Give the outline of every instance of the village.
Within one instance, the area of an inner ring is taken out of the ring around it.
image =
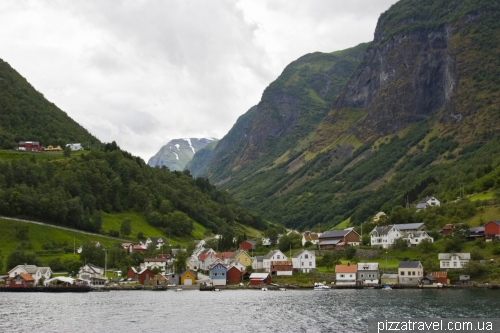
[[[55,276],[50,267],[38,267],[34,265],[19,264],[8,272],[5,282],[5,288],[16,288],[58,285],[87,286],[93,288],[135,286],[181,290],[183,288],[207,290],[229,286],[266,289],[271,286],[279,286],[274,282],[282,277],[291,277],[299,275],[307,275],[319,279],[313,284],[300,287],[319,289],[336,288],[407,288],[411,287],[430,288],[438,288],[450,285],[449,271],[460,270],[467,266],[471,260],[471,253],[438,253],[439,271],[427,271],[421,261],[404,260],[399,262],[397,269],[390,271],[381,268],[380,262],[367,260],[337,263],[329,285],[318,281],[325,275],[317,274],[318,263],[316,258],[351,248],[360,251],[361,237],[352,227],[344,230],[331,230],[323,233],[288,231],[287,235],[301,235],[303,248],[293,253],[273,248],[279,243],[279,238],[274,245],[271,240],[265,237],[259,240],[245,240],[238,245],[238,250],[231,252],[218,252],[208,245],[220,236],[209,237],[195,242],[193,253],[187,253],[185,249],[171,249],[170,253],[144,259],[138,267],[130,267],[127,272],[111,270],[87,262],[74,276]],[[424,223],[409,223],[375,227],[370,233],[370,247],[383,253],[397,242],[403,240],[411,248],[434,240],[429,234]],[[480,227],[469,228],[466,240],[473,241],[479,238],[486,242],[497,240],[500,234],[500,221],[493,220]],[[150,237],[140,244],[121,243],[123,250],[130,254],[136,252],[143,253],[152,246],[160,250],[168,241],[162,237]],[[449,236],[459,230],[460,225],[448,224],[439,232],[444,236]],[[264,255],[253,255],[258,241],[270,250]],[[468,283],[470,275],[460,274],[460,284]],[[185,260],[181,265],[175,265],[176,261]],[[95,242],[94,246],[103,248],[102,244]],[[176,267],[182,267],[182,271],[176,271]],[[480,264],[486,264],[484,260],[480,260]]]

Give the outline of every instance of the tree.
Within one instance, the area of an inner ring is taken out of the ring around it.
[[[67,145],[64,149],[63,151],[63,155],[65,158],[69,158],[71,155],[71,150],[70,146]]]
[[[17,239],[20,240],[28,240],[29,238],[29,227],[27,224],[23,223],[19,223],[19,224],[14,225],[14,231]]]
[[[10,270],[18,265],[27,264],[35,265],[40,266],[40,261],[36,255],[35,253],[29,253],[25,252],[23,248],[19,246],[15,249],[15,250],[11,252],[7,258],[7,267],[6,265],[7,270]]]
[[[279,242],[278,247],[281,252],[285,253],[285,252],[290,250],[291,248],[291,241],[288,235],[283,235],[279,240]]]
[[[126,217],[127,218],[124,218],[121,224],[120,231],[121,234],[125,236],[126,236],[130,235],[132,231],[132,227],[130,218]]]
[[[82,250],[80,254],[80,260],[85,263],[91,263],[98,266],[104,267],[105,263],[105,255],[106,257],[105,250],[101,246],[97,246],[95,243],[89,242],[85,242],[82,246]]]
[[[352,246],[348,246],[344,251],[344,255],[346,259],[350,260],[353,259],[356,254],[356,248]]]
[[[404,251],[408,250],[408,242],[402,238],[399,238],[395,239],[393,244],[392,246],[392,250],[397,251]]]
[[[189,255],[186,251],[180,250],[176,252],[178,253],[177,254],[176,257],[174,261],[174,271],[178,274],[179,274],[185,270],[187,266],[186,265],[186,261],[189,257]]]
[[[269,238],[271,245],[275,245],[277,243],[278,237],[278,232],[277,230],[273,228],[269,228],[264,232],[264,236],[268,238]]]
[[[417,249],[422,253],[428,254],[433,252],[435,251],[435,247],[433,242],[428,239],[424,239],[421,243],[417,245]]]

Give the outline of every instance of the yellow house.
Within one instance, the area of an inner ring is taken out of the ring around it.
[[[251,258],[249,254],[246,251],[242,250],[237,250],[230,256],[229,260],[230,262],[234,261],[238,261],[243,265],[246,267],[247,266],[251,265]]]
[[[180,284],[183,285],[194,285],[196,282],[196,272],[195,272],[191,270],[185,270],[180,276]]]

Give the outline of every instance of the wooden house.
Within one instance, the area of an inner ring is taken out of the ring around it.
[[[335,270],[336,275],[336,279],[335,284],[338,285],[356,285],[357,271],[357,266],[355,265],[336,265]]]
[[[255,247],[257,242],[252,240],[246,240],[241,243],[240,242],[239,249],[242,250],[248,251],[252,250],[255,250]]]
[[[427,275],[437,281],[437,283],[445,284],[449,284],[449,281],[447,275],[447,271],[439,271],[435,272],[431,272]]]
[[[352,245],[360,245],[360,236],[357,232],[352,229],[346,229],[344,230],[334,230],[328,231],[324,233],[319,236],[319,249],[345,249],[345,247]]]
[[[227,267],[222,262],[218,262],[213,264],[209,267],[209,276],[213,286],[222,285],[226,285],[227,283]]]
[[[197,274],[195,271],[191,270],[186,270],[180,274],[180,284],[183,285],[194,285],[196,282]]]
[[[17,274],[13,277],[8,277],[5,281],[6,287],[12,288],[16,288],[31,287],[35,285],[35,280],[30,274],[24,273],[20,273],[22,274]]]
[[[241,271],[235,266],[233,266],[229,268],[227,272],[227,283],[240,283],[242,280],[242,271]]]
[[[138,282],[143,285],[146,286],[152,285],[151,284],[151,282],[155,274],[148,268],[146,268],[144,269],[138,273]]]
[[[270,285],[271,283],[271,275],[268,273],[252,273],[249,278],[249,286],[259,286]]]
[[[491,239],[495,237],[500,237],[500,221],[496,220],[491,220],[493,221],[490,221],[484,225],[484,233],[486,237],[487,238]]]

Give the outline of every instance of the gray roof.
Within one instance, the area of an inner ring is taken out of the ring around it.
[[[329,238],[333,238],[337,237],[339,238],[343,237],[353,230],[330,230],[332,231],[327,231],[320,236],[319,235],[319,239]]]
[[[264,259],[271,259],[273,255],[277,252],[279,251],[276,250],[272,250],[268,252],[263,258]]]
[[[417,204],[416,207],[418,209],[423,209],[427,207],[428,206],[427,202],[421,202]]]
[[[254,261],[261,262],[263,261],[264,257],[265,256],[255,256]]]
[[[398,268],[418,268],[419,264],[420,266],[420,261],[403,261],[399,264]]]
[[[438,255],[438,259],[441,260],[447,260],[451,259],[451,257],[455,255],[464,260],[471,260],[470,253],[439,253]]]
[[[387,226],[376,227],[369,233],[372,234],[374,232],[378,233],[378,235],[387,235],[389,232],[393,227],[393,225],[391,225]]]
[[[424,231],[413,231],[415,232],[410,232],[402,236],[402,238],[421,237],[425,234],[426,235],[429,237],[427,233]]]
[[[306,250],[302,250],[293,255],[293,258],[299,258],[299,256],[303,254],[305,252],[309,253],[309,254],[313,255],[310,251]]]
[[[399,230],[404,231],[412,230],[416,230],[421,227],[425,223],[409,223],[405,224],[397,224],[393,225],[396,226]]]
[[[333,240],[327,240],[320,242],[320,245],[334,245],[338,244],[341,240],[340,239],[337,239]]]

